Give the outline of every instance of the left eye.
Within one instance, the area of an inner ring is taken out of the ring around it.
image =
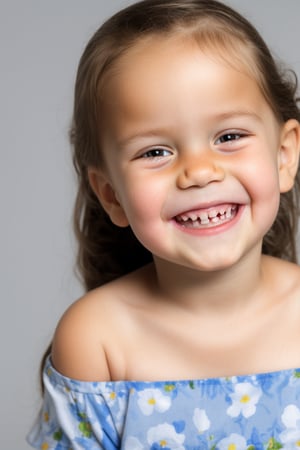
[[[170,156],[172,154],[169,150],[162,148],[153,148],[143,153],[142,157],[145,158],[157,158]]]
[[[240,133],[228,133],[224,134],[217,139],[216,142],[217,146],[219,144],[231,142],[241,139],[244,135]]]

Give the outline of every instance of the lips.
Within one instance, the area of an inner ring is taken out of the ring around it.
[[[207,209],[201,209],[189,211],[180,214],[175,216],[174,220],[182,226],[189,228],[203,228],[214,227],[223,224],[232,220],[236,216],[238,209],[238,204],[223,204],[221,205],[217,205],[211,208]]]

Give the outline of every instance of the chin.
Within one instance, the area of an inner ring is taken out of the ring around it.
[[[238,264],[243,259],[242,255],[238,254],[233,254],[233,253],[225,255],[218,255],[216,251],[214,256],[209,258],[202,258],[196,265],[196,270],[207,272],[215,272],[222,271],[230,269]]]

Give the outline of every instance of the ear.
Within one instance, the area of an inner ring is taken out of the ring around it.
[[[88,177],[90,185],[93,191],[104,209],[109,216],[112,222],[116,225],[120,227],[127,227],[129,224],[125,213],[117,197],[117,195],[109,178],[102,170],[95,168],[88,168]]]
[[[297,172],[298,168],[299,161],[300,145],[300,125],[298,121],[294,119],[290,119],[283,125],[281,137],[281,143],[279,151],[278,160],[279,179],[280,189],[281,193],[287,192],[292,189]]]

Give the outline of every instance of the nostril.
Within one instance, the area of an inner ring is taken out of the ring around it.
[[[219,182],[224,180],[225,176],[225,172],[222,167],[213,163],[208,161],[200,163],[195,160],[188,168],[186,166],[179,174],[177,180],[177,184],[179,188],[186,189],[190,187],[203,187],[212,182]]]

